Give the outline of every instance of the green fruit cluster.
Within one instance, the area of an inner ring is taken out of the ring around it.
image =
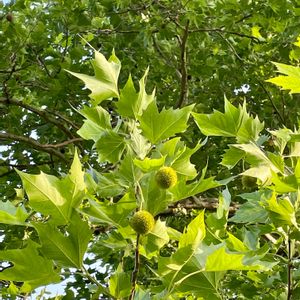
[[[147,211],[143,210],[136,212],[132,218],[131,217],[130,223],[131,227],[139,234],[146,234],[150,232],[153,229],[155,222],[153,215]]]
[[[173,187],[177,182],[177,176],[176,172],[173,168],[169,167],[163,167],[159,169],[155,176],[155,180],[156,180],[158,186],[163,189],[167,189]]]

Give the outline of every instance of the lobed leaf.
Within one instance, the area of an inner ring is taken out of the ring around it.
[[[71,74],[80,79],[84,82],[86,86],[91,92],[90,97],[93,101],[93,104],[96,105],[100,103],[104,100],[108,99],[112,97],[119,97],[118,84],[118,77],[120,72],[121,66],[120,62],[113,52],[108,61],[103,54],[95,50],[94,52],[95,58],[92,62],[93,67],[95,75],[91,76],[79,73],[73,72],[66,70]]]

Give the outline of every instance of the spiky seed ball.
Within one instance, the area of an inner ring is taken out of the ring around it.
[[[252,188],[256,186],[257,180],[255,177],[247,176],[243,175],[245,176],[242,176],[242,184],[244,188]]]
[[[159,169],[155,176],[155,179],[159,187],[163,189],[167,189],[174,186],[177,182],[177,176],[176,172],[173,168],[169,167],[163,167]]]
[[[152,214],[147,211],[143,210],[136,212],[132,218],[131,217],[130,224],[131,226],[137,233],[142,234],[146,234],[150,232],[153,228],[155,223],[154,216],[153,218]]]

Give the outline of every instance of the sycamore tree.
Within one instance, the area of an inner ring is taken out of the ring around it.
[[[176,109],[158,109],[154,91],[148,95],[145,88],[148,69],[139,82],[139,89],[135,88],[131,75],[124,86],[119,88],[118,80],[122,64],[113,51],[108,61],[99,51],[93,50],[95,57],[92,61],[94,76],[67,71],[82,80],[89,91],[90,103],[78,111],[85,119],[78,133],[84,140],[91,140],[93,152],[104,169],[100,172],[91,166],[84,168],[76,149],[69,171],[59,177],[43,173],[33,174],[17,171],[23,183],[13,201],[1,202],[0,213],[2,223],[22,234],[21,240],[4,231],[7,247],[0,251],[2,264],[0,276],[2,298],[25,298],[38,287],[72,277],[76,281],[69,284],[67,294],[55,299],[242,299],[298,299],[300,290],[298,266],[299,228],[298,220],[299,192],[299,133],[297,129],[282,128],[263,132],[265,124],[247,112],[246,103],[236,107],[224,98],[224,113],[215,110],[212,114],[204,114],[194,111],[194,104]],[[240,194],[243,201],[236,208],[232,205],[231,192],[227,185],[234,180],[237,175],[219,180],[206,175],[207,168],[197,170],[190,157],[201,147],[205,147],[205,140],[196,140],[191,148],[183,139],[191,117],[204,136],[219,136],[227,138],[228,146],[220,163],[231,170],[242,164],[243,183],[247,192]],[[193,209],[186,219],[180,205],[213,188],[218,194],[216,213]],[[282,75],[269,80],[296,93],[295,80],[300,81],[299,68],[277,64]],[[177,220],[181,218],[181,224],[168,217],[170,207],[176,208]],[[111,112],[103,107],[104,102],[110,102]]]
[[[144,1],[17,1],[1,5],[0,116],[0,240],[0,290],[3,299],[27,299],[38,288],[67,279],[65,292],[52,299],[296,299],[300,297],[299,277],[299,137],[297,103],[300,78],[299,67],[285,64],[299,62],[299,10],[296,1]],[[41,292],[36,299],[47,297]],[[274,75],[275,67],[281,75]]]
[[[149,91],[157,87],[157,103],[160,110],[163,106],[179,108],[194,103],[198,112],[209,113],[214,109],[222,109],[224,93],[235,105],[242,104],[245,98],[250,112],[258,113],[268,127],[285,126],[292,127],[297,120],[297,103],[286,93],[282,93],[264,81],[274,75],[274,69],[270,61],[298,63],[300,53],[296,42],[300,32],[298,2],[278,0],[258,1],[232,0],[228,1],[170,0],[140,1],[132,0],[104,1],[58,0],[42,1],[9,0],[0,3],[0,47],[1,51],[0,68],[0,142],[1,146],[0,169],[0,194],[5,200],[14,197],[14,188],[20,181],[14,169],[32,172],[42,171],[57,175],[68,170],[75,148],[93,164],[89,150],[91,142],[83,140],[77,133],[83,121],[82,115],[77,113],[87,101],[88,90],[82,90],[80,82],[69,76],[65,69],[89,75],[92,71],[91,60],[93,53],[84,40],[108,57],[113,48],[117,49],[124,71],[120,78],[121,87],[125,84],[130,72],[135,82],[139,81],[149,65],[151,70],[148,80]],[[216,162],[227,144],[210,138],[206,147],[198,151],[204,159],[195,159],[197,169],[204,168],[209,155],[209,173],[213,175],[224,172]],[[196,127],[192,126],[185,135],[185,141],[189,143],[200,138]]]

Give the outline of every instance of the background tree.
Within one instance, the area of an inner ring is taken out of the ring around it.
[[[102,2],[90,1],[55,1],[17,1],[9,5],[2,5],[2,22],[0,75],[2,95],[0,99],[0,136],[2,148],[0,170],[2,199],[18,203],[23,196],[20,190],[13,190],[21,182],[13,167],[28,173],[36,173],[40,170],[59,177],[68,172],[77,146],[85,168],[90,168],[92,175],[88,188],[93,190],[93,178],[113,180],[109,172],[114,170],[120,156],[110,157],[108,151],[101,153],[102,164],[98,164],[99,154],[92,147],[90,128],[93,112],[82,108],[90,105],[88,91],[82,88],[82,83],[63,70],[84,74],[93,74],[91,62],[94,52],[90,45],[108,57],[114,47],[122,65],[118,86],[124,87],[130,73],[143,91],[145,81],[144,72],[150,65],[150,72],[147,78],[147,93],[157,88],[157,104],[160,111],[164,106],[185,109],[195,103],[193,110],[196,114],[209,113],[214,109],[223,110],[224,94],[236,107],[246,99],[248,111],[259,113],[259,117],[270,128],[286,126],[293,127],[297,119],[297,96],[293,97],[264,82],[274,75],[271,61],[298,62],[299,52],[297,45],[299,27],[297,1],[269,1],[265,3],[250,1],[203,2],[195,1],[148,1],[141,2],[129,1]],[[198,142],[203,136],[195,125],[175,133],[179,135],[191,157],[192,162],[199,173],[205,167],[209,156],[207,177],[218,174],[218,179],[223,179],[246,170],[254,161],[238,164],[234,171],[224,168],[234,166],[232,161],[220,164],[220,157],[233,135],[237,136],[238,132],[223,135],[215,134],[202,126],[201,120],[206,118],[202,114],[196,122],[204,135],[221,137],[210,137],[204,148],[198,149]],[[151,212],[168,216],[168,225],[181,231],[197,213],[190,209],[205,207],[213,208],[219,195],[219,190],[206,191],[202,196],[213,198],[215,202],[198,200],[199,189],[192,200],[179,204],[189,211],[178,209],[177,200],[184,200],[177,195],[164,210]],[[22,240],[26,234],[32,234],[32,241],[37,242],[36,234],[43,236],[43,228],[36,225],[35,230],[24,230],[23,222],[20,227],[1,225],[4,241],[1,246],[2,250],[24,248]],[[132,117],[120,103],[116,108],[113,101],[104,101],[100,106],[109,113],[112,128],[120,128],[120,118]],[[119,260],[117,254],[109,255],[104,245],[100,243],[94,245],[91,252],[101,254],[102,263],[117,269]],[[228,298],[236,283],[244,282],[243,272],[237,276],[229,275],[228,280],[223,280],[223,291],[228,290]],[[90,297],[91,291],[84,282],[84,276],[75,274],[80,295]],[[241,201],[234,196],[241,192],[241,182],[227,180],[234,201]],[[116,195],[102,195],[103,198],[121,196],[124,186],[115,182]],[[152,273],[147,268],[139,274],[150,287],[154,283],[146,280]],[[260,129],[251,138],[261,146],[266,137],[259,135]],[[106,236],[107,227],[97,225],[93,233]],[[65,233],[70,234],[74,224],[83,224],[75,215]],[[268,275],[276,282],[277,274],[284,271],[284,265]],[[123,268],[117,275],[132,268],[132,261],[125,260]],[[99,283],[112,272],[110,268],[105,272],[97,274]],[[132,134],[133,125],[128,123],[128,128],[121,128],[125,135]],[[167,257],[172,253],[174,245],[170,244],[164,249]],[[231,159],[239,150],[230,150],[224,158]],[[159,141],[142,132],[153,145]],[[37,245],[29,243],[30,252],[35,254]],[[241,284],[240,295],[247,295],[246,287]],[[110,140],[116,134],[110,132],[104,141]],[[251,230],[245,233],[232,231],[236,234],[245,237]],[[82,262],[73,263],[73,267],[82,268]],[[276,297],[283,292],[284,286],[277,289]],[[210,229],[217,225],[211,218]],[[224,211],[236,211],[233,205]],[[228,201],[227,194],[223,191],[224,202]],[[258,296],[265,293],[257,287]],[[72,172],[64,180],[72,180]],[[269,139],[269,148],[276,138]],[[93,257],[88,263],[96,262],[97,257]],[[255,123],[258,128],[262,129],[261,123]],[[295,225],[288,220],[286,226]],[[93,137],[97,147],[98,138]],[[234,110],[228,103],[229,111]],[[288,260],[293,260],[290,252]],[[88,278],[88,273],[81,270]],[[148,169],[142,165],[141,170]],[[238,222],[243,218],[239,215]]]
[[[81,37],[85,39],[96,49],[107,55],[114,47],[123,65],[124,74],[120,79],[123,84],[129,72],[136,81],[150,65],[151,75],[148,79],[149,89],[156,87],[159,92],[157,96],[160,106],[177,107],[195,102],[197,112],[208,112],[221,107],[224,94],[235,103],[241,103],[246,97],[250,111],[258,112],[268,126],[293,124],[297,117],[296,105],[286,93],[279,93],[263,81],[272,75],[271,61],[298,61],[299,49],[292,46],[299,34],[296,1],[271,1],[264,3],[253,1],[200,2],[196,1],[109,1],[105,2],[89,1],[55,1],[42,2],[17,1],[6,5],[2,4],[1,66],[0,70],[2,95],[0,100],[1,118],[1,144],[9,147],[2,152],[1,172],[2,192],[6,198],[11,196],[17,179],[12,168],[35,171],[41,169],[56,173],[60,167],[64,170],[73,152],[73,145],[77,145],[84,155],[82,141],[76,132],[82,121],[76,110],[87,101],[87,91],[81,89],[81,84],[69,76],[64,70],[70,68],[74,71],[87,73],[91,68],[89,57],[93,54]],[[220,154],[215,144],[212,139],[207,149],[211,153]],[[216,167],[215,158],[212,154],[210,165]],[[192,130],[185,138],[190,140],[193,136]],[[248,92],[240,88],[249,84]]]

